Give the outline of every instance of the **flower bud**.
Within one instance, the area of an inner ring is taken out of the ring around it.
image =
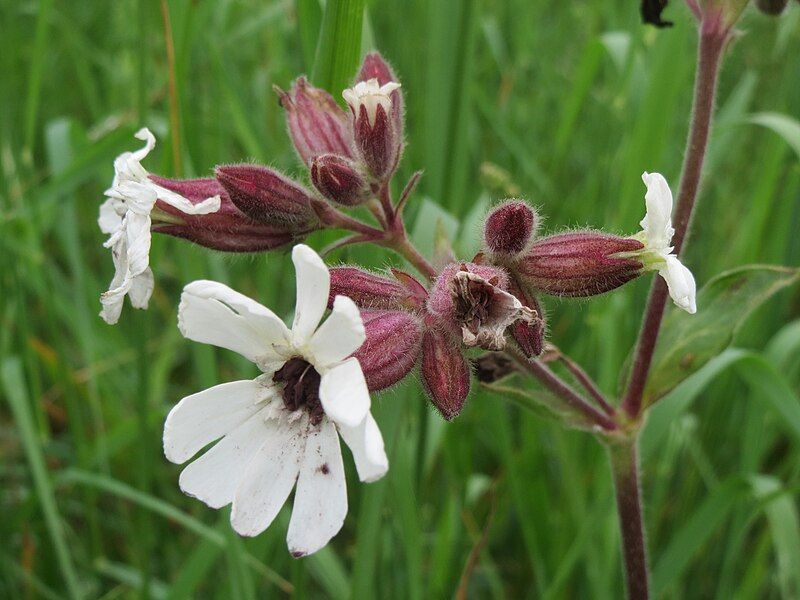
[[[302,186],[272,169],[258,165],[242,164],[217,167],[215,173],[217,179],[228,193],[233,203],[244,213],[257,222],[280,226],[297,231],[307,230],[318,225],[318,218],[311,205],[312,194]]]
[[[288,130],[293,143],[302,161],[307,166],[315,156],[331,153],[351,158],[354,156],[352,146],[353,137],[351,120],[329,93],[310,84],[304,77],[300,77],[294,83],[289,93],[276,87],[281,106],[285,109]]]
[[[773,16],[780,16],[788,4],[788,0],[756,0],[756,6],[762,13]]]
[[[370,188],[367,182],[357,168],[356,164],[348,158],[332,154],[319,155],[312,160],[310,169],[311,179],[316,189],[326,198],[338,204],[346,206],[355,206],[361,204],[370,198]]]
[[[360,364],[369,389],[373,392],[385,389],[400,381],[409,373],[416,363],[421,352],[422,325],[419,318],[409,313],[397,311],[362,311],[361,315],[364,324],[366,339],[362,346],[354,353]]]
[[[585,297],[601,294],[617,288],[637,277],[643,272],[643,264],[631,256],[645,247],[639,240],[592,231],[582,231],[558,234],[536,241],[517,263],[518,274],[527,285],[550,295],[573,297]]]
[[[356,82],[365,82],[371,79],[377,79],[379,85],[383,86],[389,83],[399,81],[391,67],[378,52],[371,52],[365,57],[360,70],[356,78]],[[390,93],[390,97],[392,104],[392,114],[397,136],[402,140],[404,133],[404,102],[402,89],[396,89]]]
[[[463,354],[454,341],[443,332],[435,329],[428,329],[423,336],[422,349],[421,372],[423,385],[433,404],[446,420],[453,420],[462,410],[470,388],[470,373],[468,364]]]
[[[484,239],[487,249],[491,252],[496,254],[513,256],[518,254],[526,248],[538,224],[538,219],[534,210],[523,201],[511,200],[493,209],[487,216],[484,226]]]
[[[377,181],[385,181],[393,174],[399,161],[402,142],[401,133],[398,129],[392,99],[392,95],[401,85],[393,81],[379,85],[377,78],[359,82],[352,88],[344,90],[343,96],[350,107],[353,117],[354,136],[359,157],[364,163]]]
[[[544,348],[545,325],[544,314],[540,304],[534,295],[526,294],[513,278],[509,283],[509,292],[513,295],[525,306],[535,312],[537,316],[530,321],[519,320],[510,327],[511,334],[526,356],[540,356]]]
[[[230,252],[258,252],[272,250],[292,244],[300,239],[299,235],[285,228],[256,223],[236,208],[227,193],[216,179],[207,178],[186,180],[174,180],[151,175],[150,179],[160,186],[183,196],[193,204],[197,204],[210,197],[220,196],[220,210],[206,214],[187,214],[161,200],[157,200],[156,207],[151,216],[153,220],[152,231],[184,239],[208,248]]]
[[[502,350],[505,346],[505,333],[507,328],[519,320],[530,322],[536,318],[535,312],[521,303],[518,299],[504,290],[508,283],[508,275],[498,267],[477,265],[472,263],[451,264],[443,270],[434,285],[428,305],[429,312],[438,318],[439,322],[454,334],[460,335],[466,347],[479,347],[489,350]]]
[[[402,307],[404,301],[409,295],[408,290],[398,282],[355,267],[335,267],[329,269],[330,277],[330,288],[328,304],[330,308],[336,295],[342,295],[351,298],[360,309],[398,309]]]

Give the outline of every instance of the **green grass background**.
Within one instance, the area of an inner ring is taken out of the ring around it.
[[[477,219],[490,200],[520,194],[541,208],[546,232],[579,225],[633,233],[643,213],[642,170],[660,171],[676,187],[688,120],[695,51],[694,25],[678,0],[667,10],[676,27],[662,31],[640,26],[636,1],[552,2],[521,0],[383,0],[370,2],[358,32],[359,2],[342,2],[341,18],[324,18],[317,0],[169,0],[168,5],[175,50],[178,127],[170,126],[168,67],[161,4],[153,0],[105,2],[0,0],[0,541],[1,598],[252,598],[257,597],[446,598],[461,591],[474,598],[616,598],[622,593],[618,531],[605,453],[591,437],[521,411],[487,392],[474,394],[460,418],[447,426],[425,404],[415,380],[374,398],[374,409],[387,441],[392,469],[378,484],[358,485],[347,452],[350,510],[344,529],[326,549],[304,560],[291,560],[284,543],[289,505],[264,535],[243,541],[230,531],[227,510],[216,512],[178,491],[178,472],[161,453],[161,428],[166,411],[183,396],[221,382],[254,375],[254,367],[232,354],[185,341],[175,328],[180,287],[194,278],[217,278],[288,315],[294,300],[292,269],[286,255],[231,258],[159,236],[153,242],[156,290],[148,312],[125,310],[119,326],[107,327],[96,314],[113,269],[95,218],[117,154],[140,144],[131,134],[146,123],[161,141],[145,166],[162,175],[207,176],[215,164],[255,159],[300,174],[271,85],[287,86],[301,72],[340,88],[360,52],[379,48],[398,70],[406,96],[408,145],[400,175],[426,170],[408,213],[420,245],[429,246],[433,208],[420,209],[427,197],[464,223],[442,218],[466,258],[476,247]],[[664,403],[686,408],[655,415],[649,424],[664,434],[643,450],[644,497],[656,596],[668,598],[800,598],[799,446],[763,398],[800,403],[800,297],[796,288],[781,293],[743,327],[725,358],[704,370],[703,384],[675,392]],[[778,21],[748,10],[721,77],[718,118],[687,260],[701,284],[720,271],[746,263],[800,264],[800,52],[800,6]],[[547,301],[551,336],[613,394],[637,328],[649,282],[644,278],[609,296],[586,302]],[[367,248],[332,257],[381,267],[396,259]],[[769,128],[750,123],[753,113],[786,114]],[[313,67],[322,23],[325,52]]]

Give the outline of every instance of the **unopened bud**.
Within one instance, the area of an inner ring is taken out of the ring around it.
[[[520,285],[512,278],[509,284],[509,292],[517,298],[522,304],[530,309],[536,314],[535,318],[529,321],[519,320],[510,327],[511,334],[526,356],[539,356],[544,351],[545,319],[542,307],[534,295],[525,293]]]
[[[353,137],[351,120],[329,93],[310,84],[304,77],[300,77],[294,83],[290,92],[275,88],[279,95],[281,106],[285,109],[288,129],[293,143],[302,161],[307,166],[315,156],[331,153],[353,158]]]
[[[441,331],[434,329],[429,329],[424,333],[422,345],[421,375],[424,387],[432,403],[446,420],[451,420],[460,414],[470,389],[470,376],[469,367],[466,359],[454,340]]]
[[[325,154],[312,159],[310,172],[312,182],[318,191],[326,198],[332,201],[345,206],[357,206],[370,198],[370,188],[367,182],[352,160],[338,155],[330,154]]]
[[[220,210],[206,214],[187,214],[161,200],[157,200],[156,207],[152,214],[152,231],[184,239],[205,247],[226,252],[259,252],[272,250],[290,245],[302,239],[302,235],[284,228],[255,222],[240,211],[232,202],[228,194],[215,179],[208,178],[184,180],[174,180],[151,175],[152,180],[161,187],[180,194],[195,205],[209,197],[220,196]]]
[[[333,300],[337,294],[351,298],[360,309],[397,309],[402,308],[404,301],[409,295],[408,290],[398,282],[355,267],[334,267],[329,270],[330,278],[329,307],[332,307]]]
[[[318,225],[318,218],[311,205],[312,194],[298,183],[291,180],[273,169],[257,165],[243,164],[217,167],[215,173],[217,179],[228,193],[233,203],[244,213],[257,222],[286,227],[298,231],[308,229]]]
[[[362,311],[361,315],[364,325],[366,336],[365,342],[354,354],[360,364],[369,389],[374,392],[388,388],[403,379],[415,365],[420,355],[422,335],[422,325],[419,318],[407,312],[393,311]]]
[[[788,4],[788,0],[757,0],[756,3],[757,8],[763,13],[773,16],[780,16]]]
[[[398,131],[391,96],[401,85],[393,81],[380,85],[376,78],[356,83],[354,87],[343,91],[343,96],[352,111],[354,136],[359,156],[376,180],[383,181],[393,174],[399,161],[402,144],[402,134]]]
[[[638,277],[643,271],[643,263],[633,257],[645,247],[640,241],[594,231],[584,231],[559,234],[538,240],[530,248],[517,262],[518,273],[527,285],[550,295],[573,297],[586,297],[600,294],[613,290]]]
[[[511,200],[493,209],[487,216],[484,226],[484,240],[487,248],[491,253],[513,256],[518,254],[526,248],[538,224],[537,216],[534,210],[522,200]]]

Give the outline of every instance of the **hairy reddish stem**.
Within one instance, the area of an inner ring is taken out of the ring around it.
[[[718,17],[704,20],[700,26],[700,38],[698,50],[698,65],[695,82],[692,118],[682,170],[682,174],[673,221],[675,232],[672,241],[675,253],[679,254],[688,233],[699,187],[712,121],[715,95],[721,59],[729,34],[728,29],[723,28]],[[638,418],[642,408],[642,400],[668,297],[668,287],[661,277],[656,277],[652,284],[637,343],[629,382],[621,406],[632,419]]]
[[[629,600],[646,600],[649,596],[649,582],[645,533],[644,528],[637,451],[637,438],[635,434],[623,440],[612,442],[609,447],[612,475],[614,481],[621,534],[627,596]]]

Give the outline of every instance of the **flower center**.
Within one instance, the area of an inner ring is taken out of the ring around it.
[[[494,287],[491,283],[484,280],[457,276],[454,280],[453,292],[455,315],[457,320],[472,333],[476,334],[483,323],[488,320],[490,309],[494,294]]]
[[[309,362],[300,357],[292,357],[279,370],[274,373],[272,380],[277,384],[283,384],[282,397],[286,408],[292,412],[303,408],[308,412],[312,424],[316,425],[320,423],[324,414],[319,395],[319,390],[321,378],[319,374]]]

